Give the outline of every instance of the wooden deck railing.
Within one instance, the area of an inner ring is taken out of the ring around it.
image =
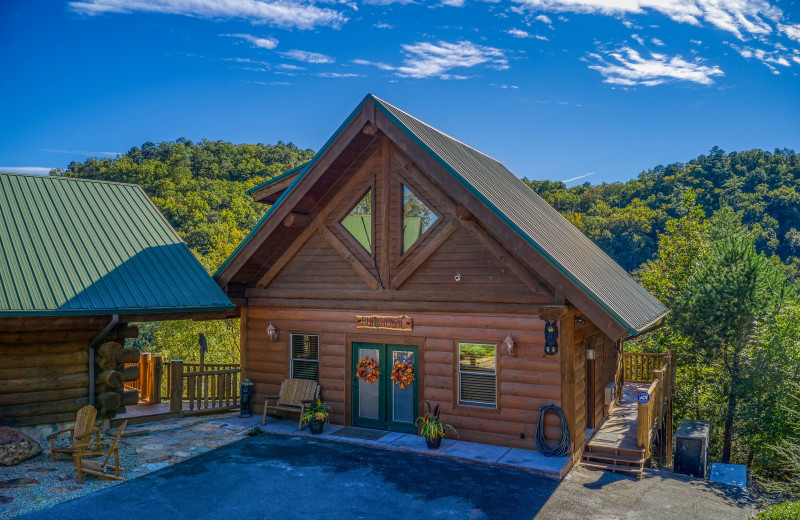
[[[126,363],[124,367],[138,367],[139,375],[138,379],[131,381],[127,381],[123,384],[127,390],[139,390],[139,400],[151,405],[160,403],[162,399],[162,385],[163,363],[163,356],[149,353],[142,353],[138,363]]]
[[[664,358],[668,355],[661,353],[637,353],[625,352],[623,355],[624,377],[624,382],[646,383],[654,381],[653,371],[661,369],[664,364]]]
[[[189,363],[185,364],[180,360],[173,360],[170,364],[169,373],[170,411],[179,412],[183,410],[183,402],[188,401],[189,413],[211,409],[220,410],[239,408],[239,377],[240,369],[238,364],[204,364],[201,371],[201,364]]]
[[[671,349],[668,354],[643,354],[625,353],[626,357],[630,356],[631,366],[644,367],[639,371],[632,372],[632,378],[639,378],[629,382],[651,382],[647,392],[649,399],[647,403],[638,403],[637,426],[637,435],[638,447],[645,449],[645,458],[650,458],[650,447],[654,430],[661,428],[664,420],[670,420],[669,416],[672,398],[674,394],[676,372],[675,351]],[[658,359],[663,363],[655,369],[649,369],[652,359]],[[641,380],[648,369],[651,375],[651,380]],[[628,380],[628,359],[624,359],[626,366],[626,383]],[[648,361],[641,362],[642,358]]]
[[[170,401],[171,397],[171,385],[172,379],[171,375],[172,363],[164,364],[164,381],[161,396],[161,401]],[[239,370],[240,366],[238,363],[203,363],[202,370]],[[182,364],[184,373],[197,371],[201,370],[201,363],[188,362]],[[189,401],[189,394],[187,385],[184,385],[183,392],[183,401]]]

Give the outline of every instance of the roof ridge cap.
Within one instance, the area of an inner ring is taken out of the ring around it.
[[[73,181],[89,183],[98,183],[119,185],[124,186],[141,187],[139,184],[131,182],[108,181],[108,180],[93,179],[73,177],[33,174],[29,173],[9,172],[0,172],[0,175],[9,176],[15,176],[36,179],[48,179],[62,181]]]

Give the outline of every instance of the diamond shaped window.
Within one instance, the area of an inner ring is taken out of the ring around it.
[[[352,236],[368,253],[372,254],[372,217],[371,213],[372,207],[372,203],[371,190],[364,195],[364,196],[350,211],[341,221],[342,225]]]
[[[436,214],[422,202],[422,200],[407,187],[403,185],[403,253],[409,250],[431,226],[435,223],[438,218]]]

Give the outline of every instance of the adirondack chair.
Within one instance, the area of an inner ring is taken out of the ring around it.
[[[95,446],[99,450],[99,428],[94,426],[96,418],[97,411],[93,405],[86,405],[77,412],[75,426],[57,432],[48,436],[50,444],[51,461],[66,459],[71,459],[76,450],[75,446],[86,443],[90,440],[93,433],[96,440]],[[67,433],[71,433],[72,439],[71,446],[66,448],[55,448],[55,439],[60,435]]]
[[[123,477],[119,477],[120,470],[118,448],[118,442],[128,421],[124,421],[119,428],[116,436],[113,441],[105,441],[98,443],[109,447],[102,449],[96,446],[94,450],[88,449],[96,445],[89,443],[76,445],[77,450],[73,455],[75,462],[75,468],[77,473],[78,483],[82,485],[84,473],[98,476],[115,480],[127,480]],[[109,470],[114,470],[113,474],[108,473]],[[111,464],[111,457],[113,454],[113,464]]]
[[[293,378],[283,380],[279,395],[266,395],[262,420],[262,425],[266,425],[266,418],[268,411],[274,411],[286,413],[299,413],[298,431],[302,429],[302,419],[303,413],[306,407],[314,404],[320,393],[321,388],[319,384],[312,380]],[[270,406],[270,400],[276,400],[276,404]]]

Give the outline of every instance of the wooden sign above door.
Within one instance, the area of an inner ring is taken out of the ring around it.
[[[357,328],[390,330],[413,331],[413,326],[412,318],[406,315],[396,316],[384,316],[372,315],[370,316],[356,316],[357,324]]]

